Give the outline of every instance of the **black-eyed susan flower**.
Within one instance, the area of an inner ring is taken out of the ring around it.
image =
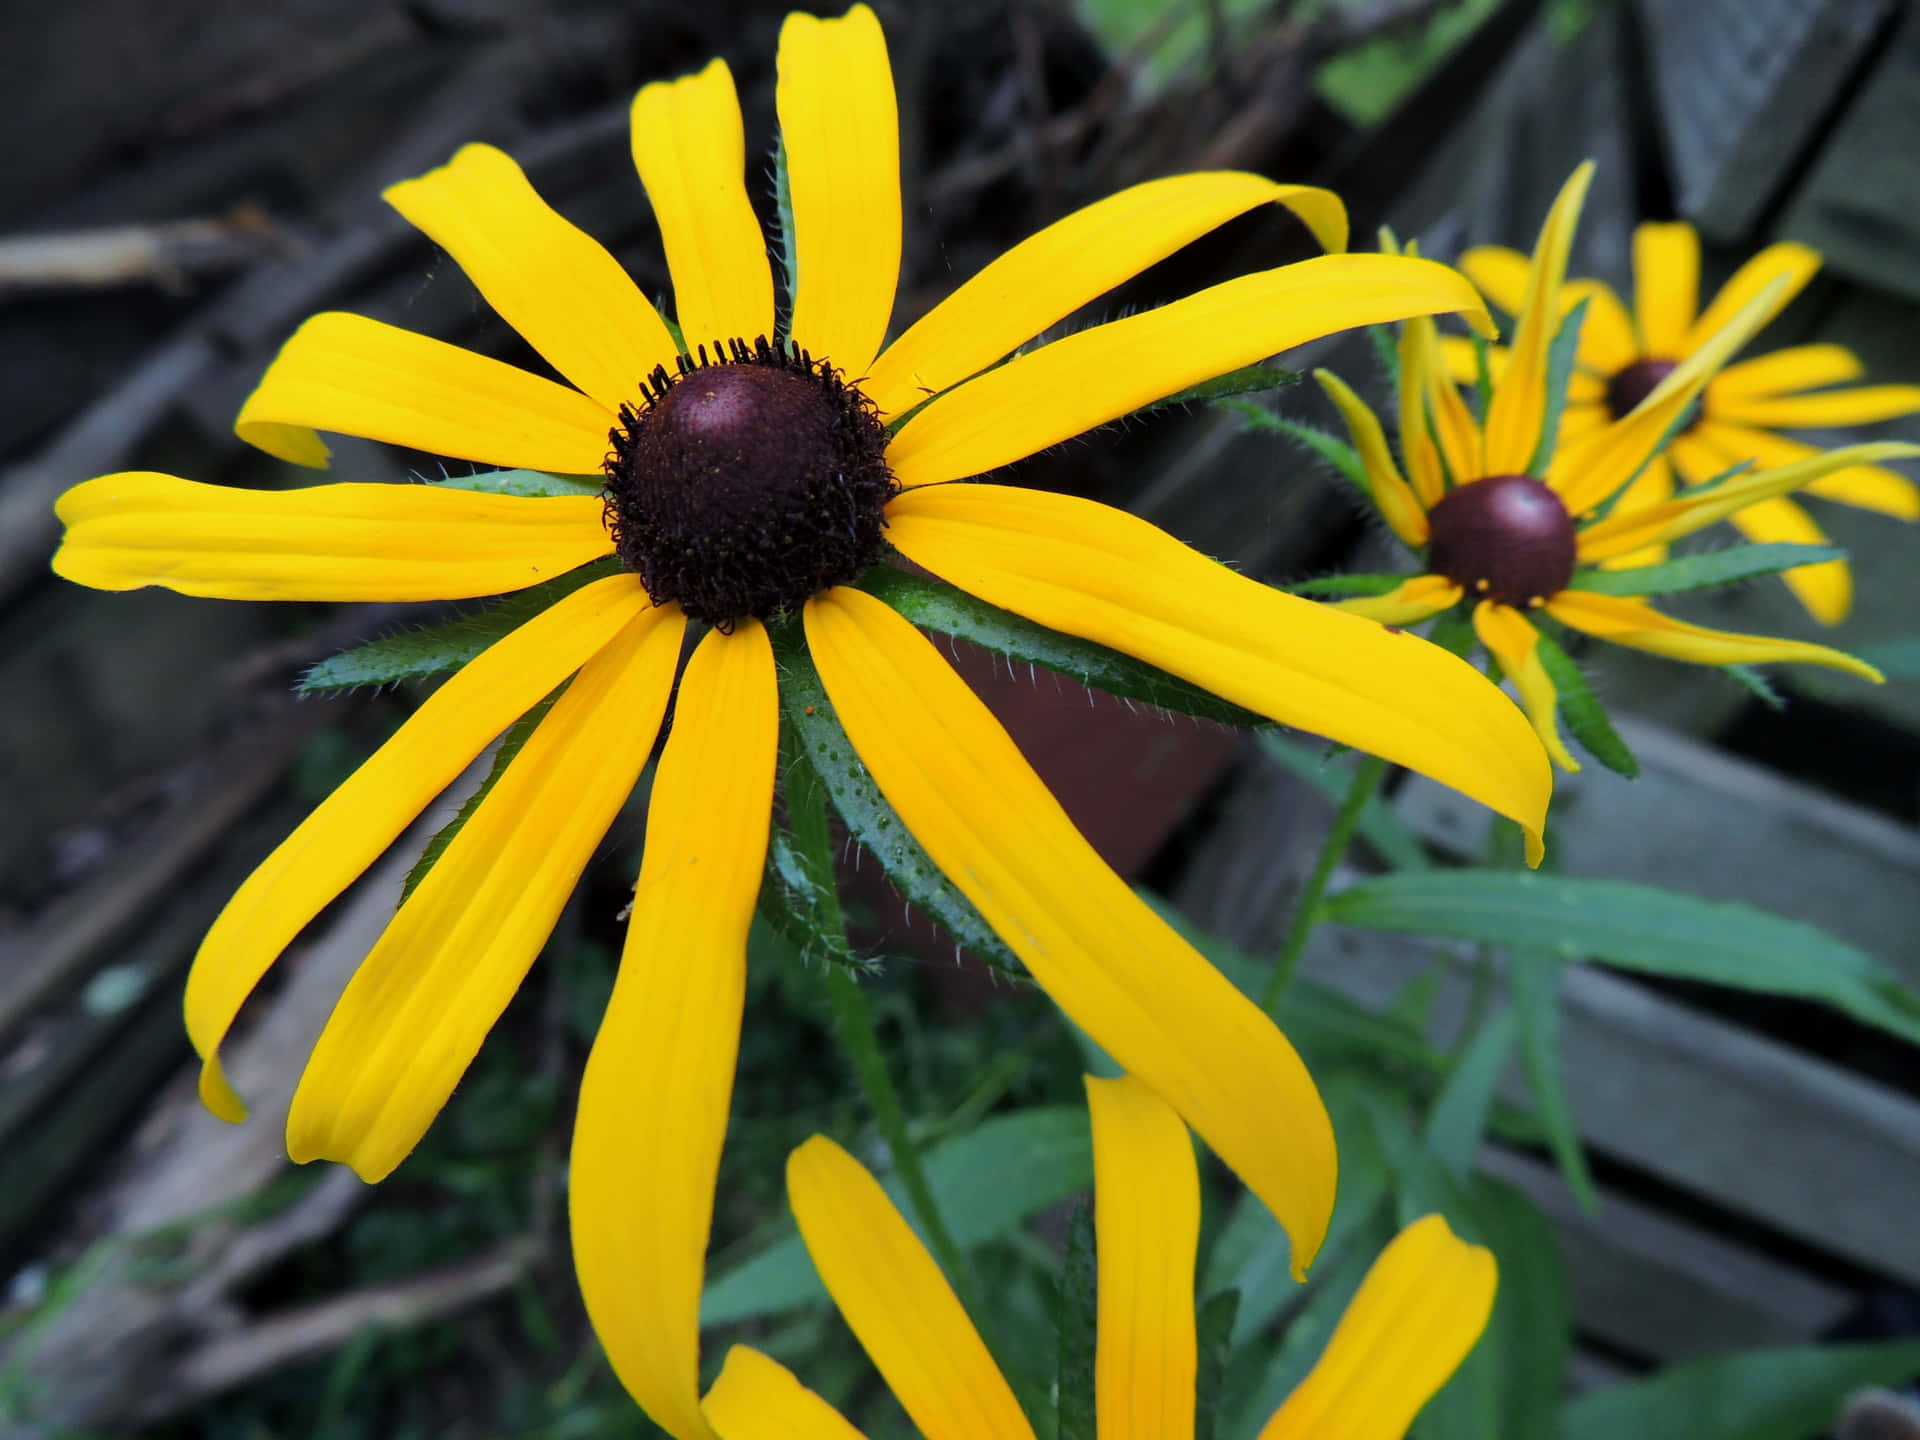
[[[1202,1198],[1193,1147],[1177,1114],[1139,1081],[1087,1079],[1093,1131],[1097,1291],[1094,1401],[1101,1440],[1189,1440],[1195,1433],[1197,1354],[1194,1284]],[[789,1200],[816,1269],[848,1324],[920,1433],[930,1440],[1031,1440],[1035,1430],[938,1266],[867,1170],[835,1142],[817,1135],[792,1154],[787,1173]],[[1400,1440],[1420,1410],[1469,1353],[1489,1320],[1498,1278],[1491,1253],[1457,1238],[1440,1215],[1429,1215],[1404,1229],[1372,1265],[1314,1367],[1262,1428],[1259,1440]],[[795,1436],[853,1440],[861,1433],[778,1362],[747,1346],[734,1346],[703,1405],[720,1440],[783,1440]]]
[[[185,1005],[208,1106],[243,1118],[217,1052],[242,1003],[283,949],[501,732],[558,689],[559,697],[350,981],[305,1070],[289,1118],[289,1152],[386,1176],[423,1135],[524,976],[657,740],[690,620],[708,626],[678,680],[618,982],[586,1070],[572,1150],[571,1211],[577,1265],[590,1312],[616,1368],[655,1417],[680,1437],[699,1436],[697,1307],[743,1002],[745,940],[767,850],[779,713],[769,623],[798,623],[838,719],[887,800],[922,846],[1068,1014],[1179,1111],[1282,1219],[1304,1268],[1324,1235],[1334,1188],[1333,1136],[1311,1079],[1281,1033],[1101,863],[983,705],[912,625],[853,583],[891,545],[945,579],[1039,623],[1121,649],[1278,720],[1318,731],[1435,776],[1539,833],[1551,769],[1520,712],[1471,667],[1423,641],[1259,586],[1111,507],[1004,485],[961,483],[1210,377],[1332,330],[1434,311],[1486,312],[1464,277],[1417,258],[1334,254],[1251,275],[1006,358],[1059,319],[1206,231],[1267,203],[1288,206],[1332,249],[1345,245],[1345,211],[1330,193],[1225,172],[1153,180],[1079,212],[1013,248],[885,347],[902,238],[895,105],[884,39],[872,12],[858,5],[839,21],[792,15],[781,32],[777,92],[797,260],[790,324],[779,327],[766,242],[747,200],[741,115],[727,66],[643,89],[632,106],[634,159],[664,236],[684,350],[612,256],[542,202],[511,158],[479,145],[387,197],[445,250],[566,384],[353,314],[320,314],[294,334],[240,413],[239,434],[287,461],[324,465],[323,429],[497,466],[605,477],[604,495],[528,497],[430,485],[341,484],[262,493],[137,472],[87,481],[64,496],[57,572],[83,584],[257,600],[450,600],[514,592],[612,554],[625,570],[580,587],[455,674],[259,868],[223,912],[195,959]]]
[[[1562,308],[1587,303],[1562,429],[1563,437],[1573,440],[1621,419],[1776,281],[1785,281],[1762,311],[1756,329],[1770,322],[1811,280],[1821,265],[1820,254],[1795,242],[1774,243],[1745,262],[1702,312],[1698,306],[1700,247],[1696,230],[1686,222],[1644,222],[1633,237],[1634,303],[1631,313],[1611,288],[1596,279],[1574,280],[1561,287]],[[1920,385],[1890,384],[1835,388],[1864,377],[1864,366],[1852,351],[1835,343],[1798,345],[1729,365],[1708,381],[1692,414],[1661,455],[1648,465],[1617,504],[1622,512],[1663,504],[1682,485],[1699,485],[1745,461],[1767,470],[1813,459],[1821,449],[1779,431],[1867,424],[1920,412]],[[1920,488],[1904,475],[1873,464],[1836,469],[1806,484],[1805,494],[1911,521],[1920,520]],[[1754,542],[1825,543],[1825,533],[1798,500],[1781,495],[1746,506],[1727,519]],[[1509,248],[1489,246],[1466,251],[1459,265],[1494,304],[1516,314],[1527,296],[1529,261]],[[1852,581],[1847,561],[1838,559],[1783,571],[1783,577],[1810,614],[1827,625],[1843,620],[1851,607]],[[1478,366],[1471,343],[1451,336],[1443,344],[1455,379],[1472,384]],[[1666,555],[1663,545],[1607,562],[1609,566],[1653,563]],[[1497,351],[1490,357],[1496,374],[1505,357]]]
[[[1796,660],[1879,679],[1874,668],[1838,651],[1802,642],[1706,629],[1666,616],[1640,598],[1582,588],[1581,570],[1671,541],[1864,461],[1920,454],[1920,448],[1897,444],[1853,447],[1692,489],[1633,509],[1612,502],[1644,471],[1716,370],[1776,308],[1784,283],[1777,281],[1751,298],[1621,417],[1567,436],[1555,434],[1548,358],[1563,315],[1559,294],[1571,240],[1591,172],[1590,163],[1576,171],[1552,206],[1534,252],[1509,358],[1493,380],[1484,420],[1473,415],[1450,377],[1431,318],[1405,321],[1399,344],[1399,432],[1405,476],[1395,464],[1379,420],[1348,386],[1324,370],[1317,377],[1346,420],[1376,505],[1397,536],[1424,555],[1425,570],[1384,594],[1340,602],[1341,608],[1394,625],[1421,622],[1466,601],[1480,641],[1511,681],[1550,754],[1567,770],[1579,768],[1558,734],[1559,695],[1541,654],[1535,612],[1595,637],[1679,660],[1716,665]]]

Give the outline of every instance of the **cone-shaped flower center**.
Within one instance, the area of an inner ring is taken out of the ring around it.
[[[1644,359],[1629,365],[1614,374],[1609,380],[1605,399],[1611,418],[1618,420],[1629,414],[1677,368],[1677,362],[1655,359]]]
[[[606,464],[606,515],[619,555],[657,603],[677,602],[689,616],[726,628],[747,616],[764,619],[790,613],[822,589],[851,581],[879,559],[883,551],[884,507],[898,490],[885,460],[886,433],[871,402],[828,364],[760,339],[751,347],[735,339],[724,362],[680,358],[678,377],[659,367],[643,386],[644,407],[623,407]]]
[[[1564,590],[1576,565],[1576,538],[1573,520],[1560,498],[1541,481],[1526,475],[1501,475],[1473,481],[1449,493],[1430,511],[1429,567],[1473,593],[1515,606],[1525,606]]]

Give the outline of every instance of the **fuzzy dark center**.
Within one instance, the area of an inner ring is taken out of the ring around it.
[[[1677,362],[1655,359],[1645,359],[1630,364],[1613,375],[1607,384],[1606,403],[1611,416],[1617,420],[1632,412],[1677,368]]]
[[[726,629],[746,617],[768,619],[792,613],[816,592],[851,581],[881,558],[885,506],[898,489],[884,458],[886,434],[872,403],[827,363],[760,339],[752,345],[732,340],[723,360],[680,357],[677,377],[659,367],[643,386],[643,407],[623,407],[606,464],[606,516],[620,557],[657,603],[677,602],[688,615]]]
[[[1501,475],[1473,481],[1450,493],[1430,510],[1430,568],[1460,584],[1472,595],[1485,596],[1515,607],[1531,605],[1564,589],[1576,565],[1575,523],[1559,497],[1541,481],[1525,475]]]

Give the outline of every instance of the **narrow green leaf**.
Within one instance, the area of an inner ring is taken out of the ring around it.
[[[1488,1121],[1495,1094],[1514,1041],[1516,1025],[1514,1014],[1509,1008],[1485,1022],[1471,1040],[1457,1067],[1442,1086],[1429,1113],[1425,1136],[1427,1146],[1458,1181],[1464,1181],[1470,1171]]]
[[[1443,872],[1403,872],[1363,882],[1327,900],[1328,919],[1365,928],[1545,949],[1565,959],[1589,957],[1645,973],[1820,1001],[1871,1025],[1920,1044],[1920,1000],[1876,960],[1818,929],[1739,904],[1714,902],[1628,882],[1461,868]]]
[[[1787,707],[1787,699],[1765,674],[1751,665],[1741,664],[1731,664],[1717,667],[1720,671],[1739,684],[1764,706],[1772,711],[1784,711]]]
[[[496,749],[492,765],[483,783],[464,803],[454,817],[433,836],[406,877],[401,898],[403,905],[442,856],[472,815],[491,792],[557,700],[564,686],[541,701],[506,732]]]
[[[1215,1440],[1223,1385],[1240,1298],[1237,1291],[1229,1290],[1210,1297],[1200,1308],[1196,1321],[1197,1359],[1195,1414],[1193,1440]],[[1065,1433],[1063,1416],[1062,1437]]]
[[[1474,348],[1476,360],[1476,372],[1473,397],[1475,402],[1474,416],[1483,427],[1492,402],[1493,388],[1490,364],[1490,342],[1476,331],[1469,336]]]
[[[1056,1398],[1058,1440],[1097,1440],[1095,1362],[1097,1339],[1097,1277],[1094,1228],[1089,1205],[1084,1200],[1076,1204],[1069,1219],[1064,1263],[1057,1281],[1056,1322],[1059,1339]]]
[[[1350,777],[1349,767],[1332,762],[1327,753],[1271,729],[1259,734],[1259,744],[1267,757],[1307,783],[1336,807],[1344,801]],[[1430,863],[1423,845],[1384,798],[1376,794],[1367,804],[1360,822],[1360,834],[1382,859],[1395,869],[1425,869]]]
[[[1363,463],[1354,447],[1325,430],[1278,415],[1260,406],[1241,401],[1227,400],[1219,403],[1225,408],[1241,415],[1250,428],[1278,435],[1299,444],[1330,464],[1347,480],[1370,498],[1371,488]]]
[[[1259,727],[1271,723],[1265,718],[1118,651],[1057,632],[995,607],[948,584],[882,564],[868,571],[858,584],[916,625],[975,644],[1016,663],[1045,668],[1112,695],[1231,726]]]
[[[1544,476],[1557,446],[1559,428],[1568,398],[1568,391],[1574,370],[1579,338],[1589,302],[1582,298],[1563,318],[1549,348],[1546,382],[1546,405],[1536,450],[1528,467],[1528,474]]]
[[[1299,372],[1263,364],[1254,364],[1231,371],[1187,388],[1153,402],[1133,413],[1142,415],[1160,410],[1276,390],[1297,385],[1303,377]]]
[[[1484,1242],[1494,1251],[1499,1272],[1494,1311],[1478,1348],[1487,1352],[1495,1376],[1499,1424],[1495,1432],[1505,1440],[1554,1440],[1572,1337],[1571,1301],[1558,1241],[1552,1222],[1521,1192],[1484,1174],[1474,1175],[1465,1195]]]
[[[1398,337],[1394,328],[1390,325],[1376,324],[1367,327],[1367,335],[1374,352],[1376,362],[1389,389],[1397,387],[1399,382],[1399,366]]]
[[[1675,593],[1723,585],[1808,565],[1846,558],[1846,552],[1833,546],[1805,544],[1771,543],[1735,546],[1715,551],[1687,555],[1659,564],[1619,570],[1586,569],[1575,574],[1567,588],[1605,595],[1636,597]]]
[[[1630,779],[1639,775],[1638,759],[1615,730],[1605,710],[1591,690],[1580,667],[1544,627],[1538,627],[1537,655],[1557,694],[1560,713],[1575,739],[1604,766]]]
[[[1356,596],[1372,597],[1390,593],[1412,577],[1404,574],[1341,574],[1322,576],[1289,583],[1277,587],[1290,593],[1305,595]]]
[[[1507,981],[1518,1025],[1518,1046],[1523,1069],[1552,1152],[1570,1190],[1582,1208],[1591,1214],[1597,1209],[1598,1198],[1566,1090],[1561,1063],[1561,981],[1565,962],[1551,952],[1516,947],[1508,953]]]
[[[532,498],[600,496],[605,488],[605,478],[601,476],[565,476],[530,470],[497,470],[479,472],[465,477],[449,476],[436,483],[441,488]]]
[[[776,254],[780,260],[787,311],[780,327],[780,338],[784,340],[798,281],[797,242],[788,166],[783,137],[776,134],[773,156],[775,203],[777,234]]]

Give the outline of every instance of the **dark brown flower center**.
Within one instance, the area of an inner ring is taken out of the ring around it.
[[[1678,367],[1676,362],[1656,359],[1643,359],[1627,366],[1613,375],[1607,384],[1606,403],[1612,419],[1617,420],[1632,412],[1643,401]]]
[[[1473,593],[1511,605],[1526,606],[1563,590],[1576,567],[1576,538],[1573,520],[1560,498],[1541,481],[1526,475],[1502,475],[1476,480],[1450,492],[1430,511],[1429,567]]]
[[[657,603],[677,602],[688,615],[726,629],[746,617],[768,619],[792,613],[818,591],[853,580],[881,557],[885,506],[898,489],[884,458],[886,434],[872,403],[827,363],[790,348],[777,348],[764,339],[729,342],[725,360],[679,357],[677,377],[658,367],[643,385],[644,405],[623,407],[606,464],[606,518],[619,555]]]

